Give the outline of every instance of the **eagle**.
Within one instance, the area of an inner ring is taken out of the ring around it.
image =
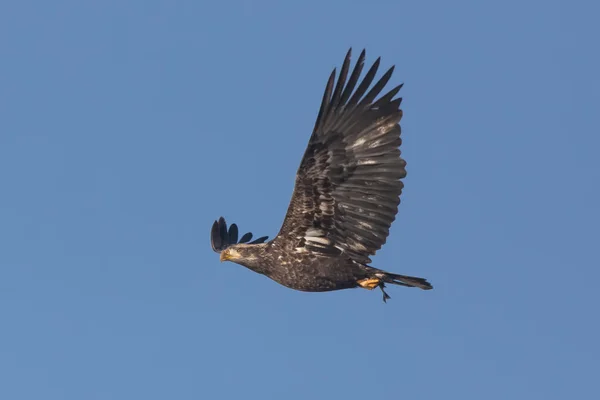
[[[270,241],[264,236],[252,241],[252,233],[244,234],[238,241],[239,231],[236,223],[228,227],[223,216],[213,223],[211,231],[211,245],[213,250],[220,254],[220,260],[234,262],[294,290],[310,292],[322,292],[356,288],[372,289],[381,288],[384,303],[391,297],[385,291],[386,284],[431,289],[431,285],[426,279],[388,272],[371,266],[371,257],[383,246],[389,234],[390,227],[396,217],[403,187],[402,179],[406,176],[406,162],[401,156],[401,132],[400,123],[403,113],[400,107],[402,98],[395,98],[403,84],[399,84],[378,98],[394,72],[394,65],[371,87],[380,64],[380,57],[375,61],[362,80],[359,79],[365,63],[365,50],[363,50],[349,76],[352,48],[347,53],[336,82],[336,68],[332,72],[327,82],[314,128],[296,175],[295,185],[288,209],[278,235]]]

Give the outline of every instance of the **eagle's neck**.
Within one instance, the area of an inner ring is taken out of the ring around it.
[[[256,244],[244,246],[243,255],[242,259],[235,260],[235,262],[248,268],[255,272],[262,274],[268,274],[271,269],[272,264],[268,250],[268,243],[259,243],[261,244]]]

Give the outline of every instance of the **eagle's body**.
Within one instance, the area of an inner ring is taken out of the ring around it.
[[[363,266],[346,257],[329,257],[309,252],[299,253],[287,251],[281,247],[277,240],[268,243],[260,244],[250,250],[257,255],[257,259],[244,260],[239,263],[254,271],[267,276],[284,286],[296,290],[312,292],[319,292],[353,288],[358,286],[357,280],[368,278],[370,267]]]
[[[213,249],[221,254],[221,260],[234,261],[268,277],[287,287],[298,290],[317,292],[361,287],[369,289],[379,287],[383,290],[386,283],[431,289],[431,285],[424,279],[390,273],[369,266],[370,258],[385,242],[397,212],[403,185],[401,179],[406,176],[405,162],[400,155],[400,140],[401,99],[394,99],[402,85],[396,87],[376,100],[392,73],[393,67],[367,92],[379,65],[379,58],[355,90],[364,62],[364,50],[347,82],[350,60],[350,51],[346,57],[337,84],[334,89],[335,71],[330,75],[315,127],[297,173],[294,191],[285,219],[278,235],[270,242],[264,243],[266,236],[248,244],[251,234],[247,234],[237,243],[238,227],[233,224],[228,231],[224,218],[214,222],[211,238]],[[384,300],[390,297],[384,292]]]

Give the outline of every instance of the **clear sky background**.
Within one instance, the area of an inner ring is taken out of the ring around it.
[[[599,398],[597,385],[599,366],[600,169],[598,165],[600,85],[599,6],[590,1],[413,1],[366,2],[332,1],[57,1],[2,1],[0,9],[0,398],[9,400],[153,399],[534,399]],[[367,48],[367,64],[382,56],[382,67],[397,66],[390,86],[404,81],[403,153],[409,164],[399,216],[386,245],[374,258],[375,267],[428,278],[436,288],[430,292],[394,287],[388,290],[393,299],[385,306],[378,291],[355,290],[318,294],[295,292],[231,263],[221,264],[209,244],[210,225],[221,215],[258,235],[276,235],[286,211],[296,171],[315,120],[326,79],[350,48]]]

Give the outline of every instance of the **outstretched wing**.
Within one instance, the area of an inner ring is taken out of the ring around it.
[[[219,220],[213,223],[211,231],[211,244],[213,251],[219,253],[231,245],[241,243],[245,243],[256,244],[265,242],[268,238],[268,236],[264,236],[256,239],[254,241],[250,242],[253,236],[251,232],[245,234],[238,240],[238,235],[239,231],[237,226],[234,222],[227,230],[227,224],[224,218],[220,216]]]
[[[350,63],[351,50],[347,54],[334,90],[335,69],[329,78],[313,132],[297,173],[294,191],[284,222],[276,240],[290,251],[304,252],[309,251],[334,256],[344,253],[358,262],[370,264],[370,258],[385,242],[397,212],[403,185],[400,179],[406,177],[405,162],[400,156],[401,134],[399,122],[402,116],[400,108],[401,98],[394,99],[402,85],[396,87],[375,101],[392,75],[392,66],[368,92],[381,60],[377,59],[355,91],[364,63],[365,53],[364,49],[346,84]]]

